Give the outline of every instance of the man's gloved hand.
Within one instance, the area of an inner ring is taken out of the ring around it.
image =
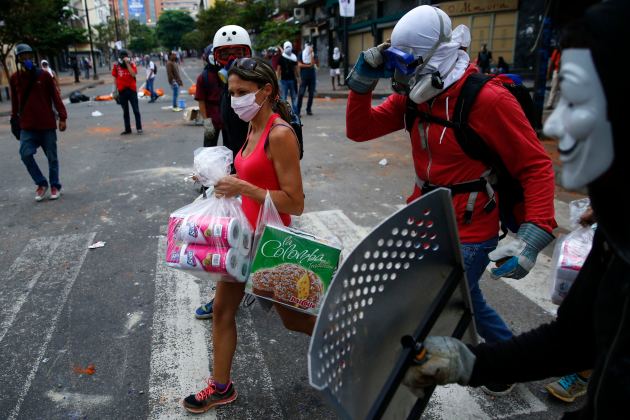
[[[382,53],[384,50],[390,47],[390,43],[384,43],[360,53],[358,58],[346,81],[346,85],[355,92],[360,94],[364,94],[372,91],[380,78],[388,78],[392,76],[392,72],[386,69],[384,63],[384,57]]]
[[[551,234],[531,223],[523,223],[520,227],[517,233],[516,239],[505,245],[500,246],[488,254],[491,261],[497,262],[497,267],[491,269],[491,274],[492,278],[497,279],[501,277],[520,279],[526,276],[535,264],[538,253],[548,245],[555,238]]]
[[[407,371],[403,380],[403,384],[407,386],[414,394],[420,398],[424,397],[424,388],[435,385],[443,385],[453,383],[457,383],[461,385],[467,385],[471,376],[476,358],[466,345],[456,338],[451,337],[433,336],[426,339],[423,344],[427,352],[426,361],[420,365],[413,365]]]
[[[205,136],[213,137],[216,131],[211,118],[205,118],[203,121],[204,132],[204,136]]]

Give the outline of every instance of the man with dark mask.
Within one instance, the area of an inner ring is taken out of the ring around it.
[[[608,419],[627,418],[627,402],[630,395],[630,229],[628,201],[624,197],[630,172],[626,159],[630,156],[626,104],[630,94],[627,83],[619,83],[618,70],[619,51],[617,47],[630,17],[630,3],[622,0],[612,0],[589,7],[582,18],[566,26],[561,40],[560,101],[545,123],[544,133],[559,140],[558,148],[562,165],[561,182],[568,189],[586,188],[598,223],[592,249],[572,287],[558,310],[557,319],[505,342],[467,346],[452,337],[430,337],[423,342],[429,357],[426,363],[409,369],[404,383],[418,394],[427,386],[457,382],[462,385],[477,386],[490,382],[523,382],[564,375],[592,367],[593,371],[588,387],[587,401],[578,411],[565,414],[564,419]]]
[[[50,199],[54,200],[59,198],[61,194],[61,185],[59,179],[59,164],[57,156],[56,117],[51,105],[53,105],[59,117],[59,131],[65,131],[67,115],[65,107],[52,77],[48,72],[37,69],[33,61],[33,50],[28,44],[17,44],[15,53],[18,70],[10,77],[11,103],[11,124],[12,132],[20,142],[20,156],[37,187],[35,201],[43,201],[50,185]],[[44,177],[35,160],[34,156],[40,146],[46,156],[49,164],[49,181]]]

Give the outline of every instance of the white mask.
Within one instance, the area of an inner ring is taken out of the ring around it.
[[[611,167],[614,155],[612,128],[607,118],[607,101],[589,49],[567,49],[562,52],[559,75],[560,83],[560,99],[555,109],[544,124],[544,134],[559,139],[558,147],[562,169],[561,181],[565,188],[574,190],[584,187],[595,180]]]
[[[256,95],[261,89],[257,91],[238,97],[231,96],[231,106],[240,119],[246,122],[251,121],[257,114],[262,106],[262,104],[259,105],[256,101]]]

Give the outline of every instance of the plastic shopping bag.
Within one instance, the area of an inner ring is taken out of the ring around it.
[[[219,274],[221,280],[245,282],[248,274],[252,239],[252,228],[243,212],[239,198],[218,198],[213,194],[205,195],[173,212],[168,220],[166,264],[175,268],[200,271]],[[224,146],[200,148],[195,151],[194,162],[195,178],[206,187],[213,187],[221,177],[229,176],[232,162],[232,152]]]
[[[590,226],[585,227],[580,227],[557,240],[552,258],[552,280],[553,288],[551,294],[551,299],[553,303],[558,305],[562,303],[584,263],[591,249],[594,235],[594,229]]]
[[[341,248],[338,244],[329,242],[303,231],[284,226],[268,192],[265,202],[261,209],[255,237],[255,252],[252,262],[251,271],[246,288],[247,292],[284,305],[296,310],[314,315],[318,314],[321,303],[339,263]]]

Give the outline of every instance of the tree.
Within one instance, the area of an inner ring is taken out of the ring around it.
[[[207,44],[204,39],[203,34],[198,30],[193,30],[183,35],[181,42],[181,48],[188,50],[203,50]]]
[[[158,46],[157,39],[154,29],[140,23],[137,20],[133,19],[129,23],[129,32],[130,38],[129,49],[136,52],[140,52],[144,53],[149,52]]]
[[[181,39],[184,34],[194,29],[194,21],[188,13],[178,10],[166,10],[159,17],[156,27],[156,35],[161,44],[166,48],[175,49],[181,45]]]
[[[53,56],[65,49],[68,44],[86,42],[86,34],[82,28],[74,28],[68,24],[74,12],[68,5],[69,0],[1,0],[0,5],[0,53],[0,60],[8,80],[9,76],[7,64],[8,56],[17,43],[28,43],[33,49],[42,54]]]
[[[270,46],[281,45],[288,40],[293,41],[300,31],[300,26],[282,21],[267,21],[263,26],[260,32],[257,34],[254,46],[255,50],[261,50]]]
[[[273,9],[273,0],[262,0],[253,2],[248,0],[217,0],[213,7],[200,11],[197,17],[197,28],[202,34],[203,38],[207,43],[211,43],[217,30],[223,26],[233,24],[241,26],[253,34],[259,33],[268,21]]]

